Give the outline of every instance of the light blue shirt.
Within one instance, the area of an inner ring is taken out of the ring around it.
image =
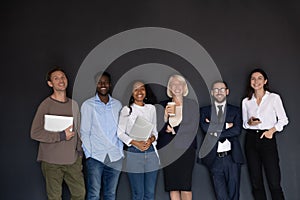
[[[119,117],[119,113],[122,107],[121,102],[109,96],[109,100],[107,104],[103,103],[99,97],[97,93],[95,96],[87,100],[82,104],[81,109],[81,128],[80,128],[83,151],[84,151],[86,158],[92,157],[92,158],[102,162],[103,162],[108,154],[110,161],[117,161],[123,157],[123,143],[117,136],[118,123]]]

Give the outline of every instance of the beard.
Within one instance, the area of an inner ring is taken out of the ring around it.
[[[226,99],[226,97],[224,97],[220,99],[214,97],[214,101],[218,103],[223,103]]]

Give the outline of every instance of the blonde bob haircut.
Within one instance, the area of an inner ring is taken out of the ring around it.
[[[177,75],[172,75],[169,79],[167,87],[167,93],[168,97],[172,98],[172,93],[171,88],[170,90],[173,81],[176,80],[180,82],[183,86],[184,90],[183,88],[184,92],[183,90],[183,96],[187,96],[189,91],[188,90],[187,82],[186,81],[184,77],[180,75],[175,74]]]

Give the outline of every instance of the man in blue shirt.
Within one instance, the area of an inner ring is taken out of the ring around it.
[[[103,196],[105,200],[114,200],[116,197],[116,190],[122,165],[123,151],[123,143],[117,138],[117,129],[119,114],[122,107],[120,102],[110,96],[111,80],[111,76],[106,72],[96,74],[96,95],[87,100],[82,104],[81,111],[81,132],[82,146],[86,157],[87,193],[87,200],[99,200],[100,198],[101,184],[102,186]]]

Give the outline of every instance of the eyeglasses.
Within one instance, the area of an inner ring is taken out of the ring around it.
[[[225,93],[225,92],[227,88],[214,88],[211,90],[215,93],[222,92],[220,93]]]

